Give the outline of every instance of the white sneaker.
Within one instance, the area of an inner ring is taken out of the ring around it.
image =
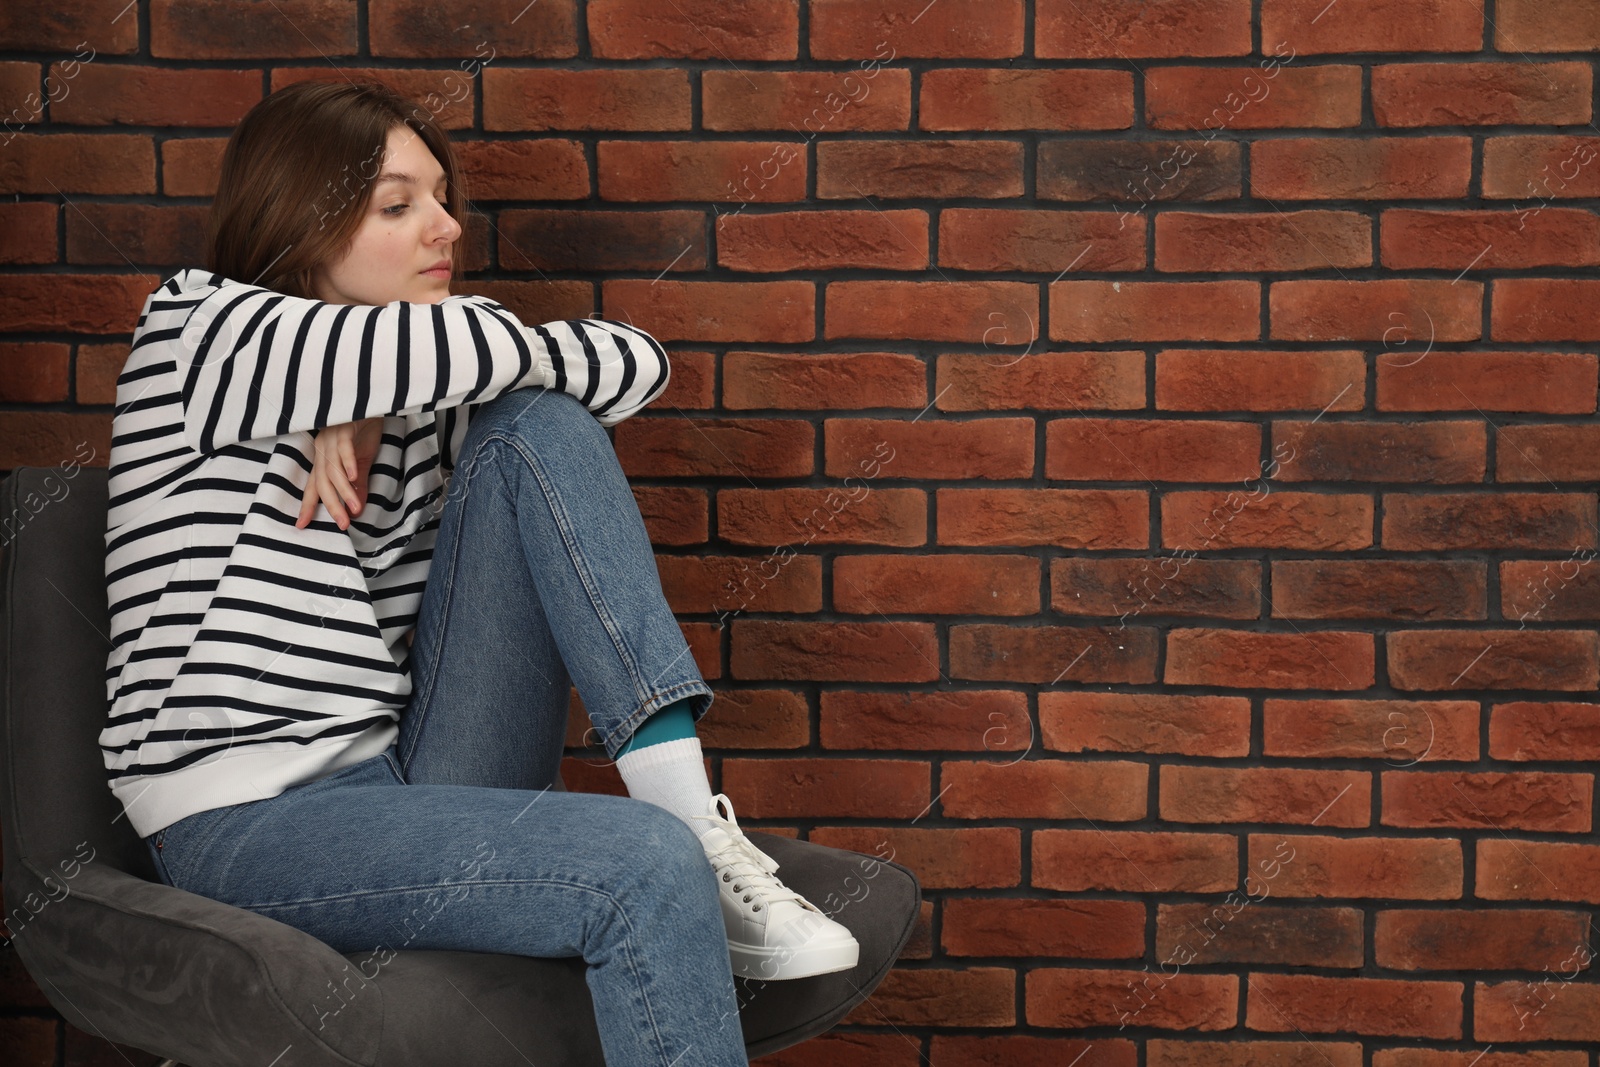
[[[717,875],[733,973],[741,977],[774,980],[800,978],[854,968],[858,960],[859,944],[851,933],[773,875],[780,865],[751,842],[738,826],[730,799],[720,792],[711,799],[707,815],[691,816],[713,822],[701,842]]]

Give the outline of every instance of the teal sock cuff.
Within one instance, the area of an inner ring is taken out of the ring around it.
[[[682,698],[660,709],[648,717],[635,731],[619,752],[618,757],[633,749],[696,736],[690,698]]]

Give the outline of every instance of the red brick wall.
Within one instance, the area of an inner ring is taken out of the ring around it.
[[[1,163],[0,469],[65,462],[86,442],[106,457],[114,381],[142,298],[166,273],[193,264],[220,150],[232,125],[263,94],[301,77],[381,70],[420,99],[432,92],[463,153],[476,206],[465,291],[491,293],[531,322],[596,312],[633,321],[669,345],[675,370],[669,393],[613,436],[658,549],[663,584],[718,697],[701,729],[714,779],[749,825],[899,860],[923,881],[923,919],[901,963],[836,1032],[763,1062],[791,1064],[1077,1064],[1083,1067],[1581,1067],[1600,1043],[1600,992],[1588,963],[1600,883],[1592,762],[1600,755],[1600,572],[1597,543],[1600,135],[1593,107],[1600,6],[1591,0],[626,0],[444,2],[59,0],[48,20],[17,4],[0,11],[0,93],[13,116]],[[99,1062],[92,1042],[67,1034],[10,958],[7,1033],[34,1063]],[[583,741],[580,709],[565,774],[573,788],[622,791],[615,773]]]

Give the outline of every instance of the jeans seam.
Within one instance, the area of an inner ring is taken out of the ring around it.
[[[413,679],[413,694],[406,712],[407,721],[404,727],[414,739],[420,740],[430,705],[437,671],[431,672],[420,691],[415,688],[416,673],[414,669],[408,671]],[[445,583],[443,601],[440,611],[440,618],[448,618],[450,606],[453,602],[456,570],[463,539],[458,536],[452,539],[452,556],[448,570],[443,577]],[[431,651],[436,664],[441,658],[446,626],[441,625],[434,636],[435,646]],[[400,762],[398,770],[402,783],[409,780],[409,759]],[[430,564],[430,569],[427,581],[431,582],[434,578],[438,560],[435,556]],[[410,720],[413,716],[416,720],[413,726]],[[416,746],[414,742],[411,747],[414,754]]]
[[[461,881],[444,881],[388,886],[381,889],[361,890],[306,898],[237,904],[237,907],[255,910],[343,903],[381,897],[393,893],[407,893],[421,891],[447,890],[463,887],[513,887],[547,885],[581,890],[603,896],[615,903],[617,899],[605,889],[584,883],[553,878],[483,878]]]
[[[395,755],[391,755],[391,750],[386,750],[380,754],[386,762],[397,781],[397,784],[404,785],[408,784],[403,773],[398,764],[397,753],[397,749],[394,749]]]
[[[644,707],[660,695],[650,693],[650,682],[644,682],[637,658],[627,642],[593,580],[592,567],[580,546],[570,536],[572,521],[560,505],[559,499],[534,455],[523,448],[523,442],[519,436],[495,428],[489,435],[487,441],[500,440],[510,447],[524,462],[542,493],[591,606],[607,634],[611,637],[613,646],[630,679],[636,697]],[[511,423],[513,431],[527,408]],[[630,720],[638,715],[637,710]]]
[[[598,887],[552,878],[525,878],[519,879],[477,880],[465,883],[447,883],[452,886],[460,885],[479,886],[511,886],[552,885],[575,889],[601,897],[609,903],[629,930],[621,948],[627,957],[628,973],[633,977],[636,991],[641,999],[658,1051],[662,1057],[666,1057],[666,1045],[654,1012],[632,947],[638,936],[623,904],[615,895]],[[389,892],[439,888],[446,883],[413,887],[391,887],[386,890],[266,904],[241,904],[236,906],[265,915],[274,910],[288,907],[311,906],[374,897]]]

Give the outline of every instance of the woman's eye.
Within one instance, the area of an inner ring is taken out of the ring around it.
[[[396,217],[406,209],[409,205],[401,203],[382,209],[381,213],[392,217]],[[448,208],[448,202],[442,200],[437,202],[441,205],[439,206]]]

